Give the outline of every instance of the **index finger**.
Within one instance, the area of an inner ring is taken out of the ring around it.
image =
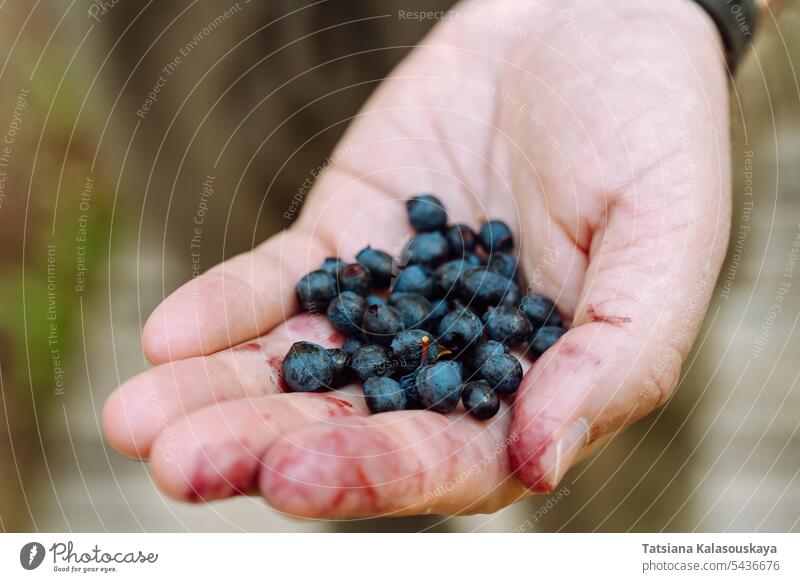
[[[144,352],[150,361],[157,364],[184,358],[210,354],[262,335],[297,312],[298,308],[294,290],[299,279],[307,272],[318,269],[325,257],[340,254],[350,259],[362,248],[368,245],[394,250],[411,230],[405,221],[396,219],[404,201],[368,178],[349,174],[331,167],[313,190],[309,208],[301,217],[298,224],[263,243],[260,247],[224,262],[182,286],[160,304],[148,319],[143,331]],[[384,204],[397,205],[388,212]]]

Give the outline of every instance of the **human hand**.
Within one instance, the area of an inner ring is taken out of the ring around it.
[[[183,500],[213,500],[239,493],[260,493],[277,509],[297,516],[322,517],[492,512],[533,491],[551,491],[572,464],[621,428],[662,404],[675,386],[680,367],[698,331],[725,250],[729,218],[727,91],[722,53],[711,21],[690,1],[653,2],[574,3],[491,1],[463,3],[382,83],[340,143],[332,165],[318,179],[297,222],[250,253],[231,259],[181,287],[154,311],[143,331],[144,350],[155,367],[124,383],[106,402],[104,425],[109,441],[125,455],[149,459],[154,479],[167,494]],[[365,245],[397,252],[410,235],[402,200],[423,190],[436,193],[451,213],[451,221],[477,225],[487,217],[504,219],[515,229],[524,281],[556,301],[572,329],[528,371],[511,410],[505,404],[490,422],[477,422],[459,410],[446,416],[425,410],[369,415],[356,387],[325,394],[281,394],[280,360],[294,341],[307,340],[330,346],[340,340],[324,319],[298,312],[293,290],[298,279],[333,254],[349,260]]]

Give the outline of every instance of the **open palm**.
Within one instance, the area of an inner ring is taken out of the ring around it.
[[[128,456],[149,459],[155,480],[168,495],[185,500],[210,500],[259,492],[279,510],[302,517],[334,517],[494,511],[533,491],[550,491],[572,464],[618,430],[653,410],[669,397],[703,317],[728,239],[729,204],[727,98],[721,52],[710,20],[689,1],[679,0],[652,5],[620,1],[527,4],[515,1],[468,2],[460,6],[385,80],[349,129],[293,226],[251,252],[223,263],[177,290],[152,314],[144,330],[144,350],[155,367],[124,383],[108,400],[103,416],[109,442]],[[333,254],[349,260],[367,244],[398,254],[412,233],[405,217],[403,200],[419,192],[433,192],[443,201],[453,221],[477,226],[488,217],[506,220],[515,232],[523,282],[554,299],[572,328],[528,371],[512,406],[505,405],[490,422],[477,422],[459,408],[448,416],[428,411],[403,411],[370,416],[357,387],[324,394],[281,393],[280,361],[294,341],[307,340],[331,347],[342,341],[324,318],[299,313],[293,289],[298,279]]]

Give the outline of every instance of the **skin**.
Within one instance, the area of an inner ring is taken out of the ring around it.
[[[153,313],[143,329],[143,347],[154,367],[122,384],[107,400],[103,418],[108,441],[124,455],[149,460],[153,478],[165,493],[177,499],[209,501],[240,493],[258,493],[281,512],[312,518],[492,512],[531,493],[552,490],[570,467],[621,429],[665,403],[675,387],[681,367],[701,324],[728,241],[730,200],[727,74],[719,38],[710,19],[693,2],[506,1],[467,2],[456,7],[462,17],[443,20],[380,86],[349,129],[293,226],[252,251],[218,266],[175,291]],[[322,318],[297,313],[294,284],[331,254],[351,260],[367,243],[397,255],[412,232],[404,217],[403,198],[424,191],[437,193],[456,222],[477,226],[488,217],[504,219],[515,232],[523,281],[554,299],[571,329],[527,371],[513,404],[506,402],[491,422],[475,422],[460,408],[448,415],[412,410],[369,416],[358,388],[325,394],[282,394],[280,360],[294,341],[307,340],[334,347],[343,341]]]

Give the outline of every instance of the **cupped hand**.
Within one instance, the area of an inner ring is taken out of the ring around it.
[[[622,428],[666,402],[676,385],[681,365],[698,332],[727,244],[730,204],[727,86],[721,47],[710,19],[690,0],[664,2],[588,1],[527,3],[510,1],[472,1],[457,6],[381,85],[348,130],[292,227],[248,253],[231,259],[179,288],[153,312],[143,331],[144,350],[155,366],[125,383],[109,397],[104,412],[105,431],[114,448],[131,457],[148,459],[155,482],[170,496],[185,500],[211,500],[259,492],[273,507],[296,516],[319,517],[492,512],[530,493],[553,490],[570,466]],[[357,386],[322,394],[283,393],[280,361],[293,341],[308,340],[332,347],[343,340],[322,317],[299,313],[293,289],[298,279],[332,255],[350,260],[367,244],[398,254],[411,235],[402,201],[418,192],[434,192],[444,203],[453,221],[477,226],[488,217],[504,219],[514,229],[523,279],[534,290],[554,298],[571,329],[528,370],[513,403],[488,422],[472,420],[461,407],[446,416],[426,410],[369,415]]]

